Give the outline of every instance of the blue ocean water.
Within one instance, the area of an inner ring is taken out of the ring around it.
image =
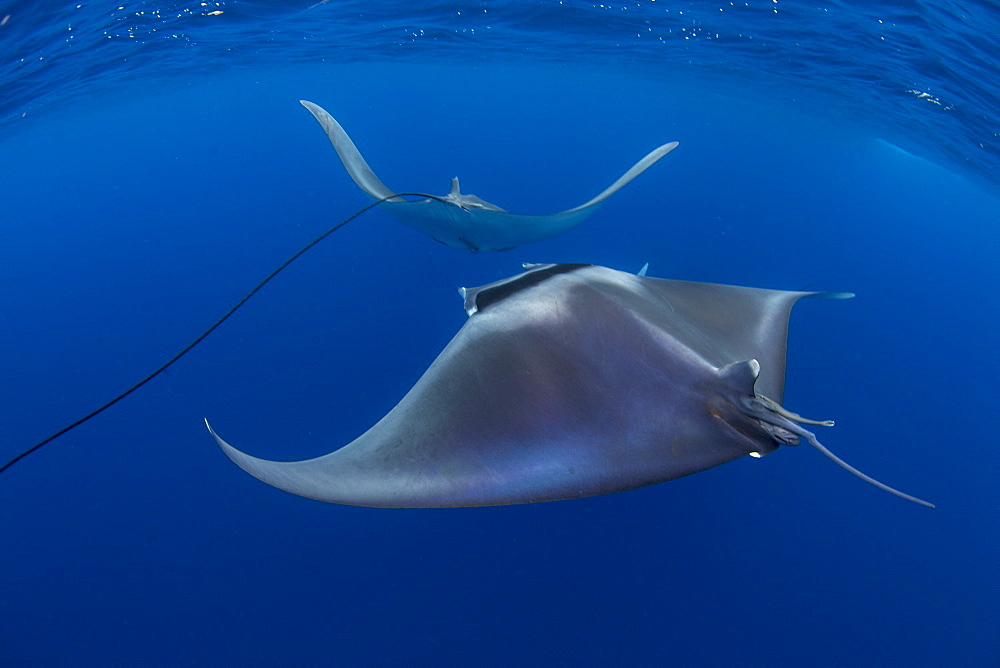
[[[4,665],[811,665],[997,666],[1000,661],[1000,506],[995,415],[1000,404],[996,252],[1000,247],[1000,69],[992,42],[1000,27],[1000,10],[985,2],[515,2],[443,4],[333,1],[324,3],[6,3],[0,10],[0,371],[0,459],[5,460],[102,404],[176,353],[286,257],[369,201],[347,177],[324,135],[297,100],[312,99],[335,114],[389,187],[443,193],[456,174],[466,190],[512,211],[559,211],[589,199],[653,146],[676,139],[680,146],[567,235],[503,253],[470,254],[441,246],[376,210],[352,222],[298,261],[178,364],[118,405],[0,475],[0,662]],[[455,290],[516,274],[522,262],[590,262],[656,276],[785,289],[851,290],[854,301],[801,303],[792,315],[785,406],[806,416],[838,420],[819,435],[826,446],[876,478],[938,504],[934,511],[906,503],[857,480],[805,446],[630,492],[567,502],[480,509],[387,511],[327,505],[286,494],[253,480],[221,454],[203,427],[206,416],[229,442],[259,457],[296,460],[326,453],[359,435],[398,401],[467,318]]]

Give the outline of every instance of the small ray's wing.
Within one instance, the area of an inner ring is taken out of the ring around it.
[[[323,128],[350,176],[361,189],[376,200],[393,195],[395,191],[389,189],[382,183],[369,166],[341,125],[326,111],[321,107],[309,101],[300,100],[301,104],[313,115]],[[388,201],[403,202],[402,198],[396,198]]]
[[[659,146],[636,163],[611,185],[595,197],[581,205],[567,211],[565,213],[580,211],[594,206],[602,202],[627,184],[679,145],[676,141]]]

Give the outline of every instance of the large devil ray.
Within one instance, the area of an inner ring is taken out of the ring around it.
[[[379,507],[439,507],[529,503],[612,493],[677,478],[750,455],[759,457],[804,438],[850,471],[888,491],[921,504],[931,505],[876,482],[833,456],[799,423],[811,422],[781,408],[789,312],[797,300],[817,293],[777,291],[649,278],[591,265],[527,265],[525,274],[464,292],[469,320],[405,397],[378,423],[353,442],[329,454],[310,460],[284,463],[258,459],[236,450],[211,431],[217,443],[236,464],[262,481],[292,493],[328,502]]]
[[[666,143],[645,156],[610,186],[592,199],[572,209],[548,215],[526,215],[510,213],[472,194],[461,194],[458,177],[452,180],[450,193],[442,198],[410,201],[394,196],[396,192],[386,187],[374,173],[340,124],[327,111],[315,104],[304,100],[300,103],[309,110],[324,129],[350,176],[363,191],[375,199],[387,198],[384,209],[402,222],[451,247],[475,251],[494,251],[507,249],[557,236],[581,223],[604,201],[677,146],[677,142]]]

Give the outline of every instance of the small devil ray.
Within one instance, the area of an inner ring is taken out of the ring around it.
[[[349,175],[364,192],[373,198],[386,200],[385,210],[400,221],[448,246],[475,252],[504,250],[557,236],[580,224],[605,200],[678,146],[678,142],[671,142],[656,148],[635,164],[610,186],[592,199],[572,209],[548,215],[529,215],[510,213],[474,195],[461,193],[458,177],[453,178],[449,195],[418,201],[408,201],[393,196],[394,192],[385,186],[372,170],[343,128],[328,112],[314,103],[302,100],[301,104],[313,114],[328,136]]]
[[[227,320],[268,283],[301,256],[339,229],[373,208],[384,202],[385,198],[379,199],[360,209],[321,234],[289,258],[269,274],[206,330],[159,367],[124,391],[84,416],[24,450],[0,466],[1,475],[13,466],[58,438],[82,425],[118,403],[165,371],[194,348]],[[402,192],[391,194],[395,198],[412,196],[432,199],[437,196],[421,193],[412,193]]]
[[[788,323],[792,306],[804,296],[847,298],[850,294],[779,291],[651,278],[591,265],[525,265],[526,273],[479,288],[462,290],[469,319],[416,384],[384,418],[356,440],[324,456],[300,462],[270,462],[239,452],[208,427],[219,446],[236,464],[263,482],[295,494],[327,502],[378,507],[449,507],[531,503],[606,494],[658,483],[701,471],[748,455],[758,457],[804,439],[846,469],[880,488],[921,505],[933,505],[879,483],[836,458],[801,424],[833,424],[808,420],[782,408]]]

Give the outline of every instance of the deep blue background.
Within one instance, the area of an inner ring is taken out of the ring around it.
[[[667,140],[681,141],[677,150],[606,203],[584,226],[562,237],[501,254],[473,255],[445,248],[376,211],[351,223],[298,262],[172,370],[109,411],[0,476],[0,662],[12,664],[289,665],[320,662],[413,665],[998,665],[1000,598],[996,428],[1000,319],[996,296],[1000,203],[952,174],[829,117],[799,115],[794,106],[728,96],[723,88],[632,77],[618,70],[564,65],[495,67],[393,64],[287,68],[200,76],[156,93],[143,84],[76,101],[0,143],[0,361],[0,454],[7,458],[104,402],[175,353],[287,256],[367,201],[345,174],[323,133],[297,100],[310,98],[335,114],[389,187],[443,192],[457,174],[465,189],[510,210],[543,213],[568,208],[592,197],[646,151]],[[323,454],[354,438],[393,406],[466,319],[454,290],[517,273],[521,262],[592,262],[633,271],[650,261],[650,275],[777,288],[855,291],[852,302],[802,302],[792,318],[785,406],[806,416],[838,420],[818,435],[827,446],[873,477],[939,504],[933,511],[902,501],[854,479],[806,446],[620,495],[530,506],[436,511],[386,511],[326,505],[282,493],[250,478],[219,453],[200,421],[205,417],[235,446],[262,457],[296,459]]]

